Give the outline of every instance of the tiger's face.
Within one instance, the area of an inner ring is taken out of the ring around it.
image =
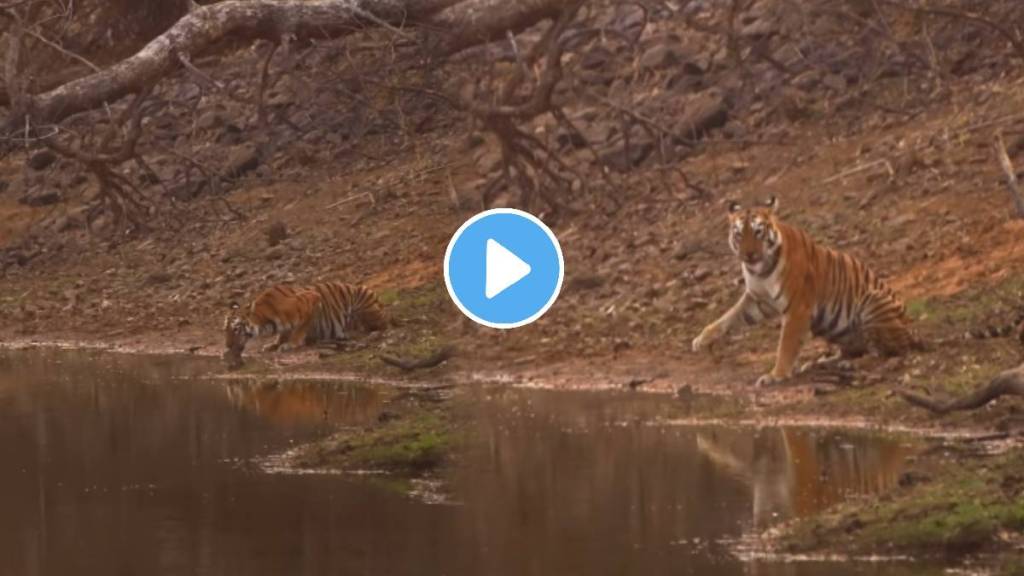
[[[758,274],[764,269],[771,268],[781,246],[781,235],[776,225],[775,214],[778,203],[774,196],[762,205],[746,208],[735,202],[729,202],[729,243],[732,250],[740,259],[746,269],[751,273]]]
[[[242,354],[247,343],[255,334],[251,328],[249,322],[245,319],[238,306],[234,305],[230,311],[226,314],[224,322],[225,350],[222,357],[230,367],[239,367],[242,363]]]

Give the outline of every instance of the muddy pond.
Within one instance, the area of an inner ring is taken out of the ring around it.
[[[0,573],[15,575],[150,575],[531,574],[904,575],[941,574],[941,570],[896,562],[785,561],[736,554],[736,542],[778,521],[812,513],[838,501],[893,486],[915,449],[895,439],[837,430],[700,427],[659,424],[659,407],[675,400],[648,394],[556,392],[481,386],[467,394],[471,413],[466,450],[435,475],[444,485],[443,496],[370,475],[266,472],[267,459],[345,426],[372,423],[382,411],[381,393],[373,387],[295,382],[271,387],[208,377],[220,366],[204,359],[32,350],[0,352]]]

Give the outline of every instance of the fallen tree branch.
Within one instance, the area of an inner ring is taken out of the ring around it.
[[[225,38],[279,41],[287,33],[303,39],[343,36],[362,27],[366,22],[365,14],[371,14],[378,20],[392,23],[417,22],[459,2],[455,0],[235,0],[202,7],[192,11],[134,55],[106,69],[73,81],[33,98],[31,104],[32,119],[35,124],[55,123],[80,112],[96,109],[106,103],[113,103],[144,86],[154,85],[180,66],[182,55],[194,57],[206,51]],[[0,131],[7,134],[20,124],[20,119],[8,118]]]
[[[448,56],[473,46],[489,43],[504,38],[507,32],[517,34],[543,20],[553,20],[558,18],[571,2],[567,0],[466,0],[450,7],[430,19],[429,23],[432,28],[442,31],[445,35],[432,46],[431,52],[438,56]]]
[[[340,37],[366,27],[379,26],[398,31],[404,26],[418,26],[434,35],[434,42],[428,42],[430,56],[445,58],[467,48],[502,38],[509,32],[517,33],[543,20],[555,18],[566,8],[561,0],[230,0],[194,9],[134,55],[107,68],[30,97],[25,106],[34,125],[57,123],[73,115],[113,103],[145,86],[153,86],[198,56],[224,44],[223,39],[280,41],[284,37],[292,37],[299,41]],[[0,126],[0,134],[8,134],[24,125],[24,114],[11,114]]]
[[[1024,365],[1003,372],[992,380],[989,384],[978,389],[970,395],[952,401],[944,402],[922,395],[905,391],[898,392],[908,403],[928,410],[940,415],[955,411],[972,410],[979,408],[1002,396],[1009,395],[1024,396]]]
[[[448,345],[425,357],[417,359],[406,359],[397,357],[392,355],[382,354],[378,355],[378,358],[385,363],[399,368],[405,371],[430,368],[437,366],[445,362],[454,356],[455,352],[454,346]]]

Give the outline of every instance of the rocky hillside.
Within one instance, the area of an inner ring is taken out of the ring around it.
[[[220,318],[225,308],[273,282],[337,278],[369,283],[380,291],[400,325],[370,347],[418,352],[448,342],[460,346],[454,369],[542,370],[551,379],[578,370],[660,386],[744,387],[771,363],[774,327],[736,338],[714,360],[689,353],[692,336],[739,295],[739,274],[725,241],[723,200],[780,196],[784,219],[810,230],[821,241],[861,256],[900,288],[926,337],[940,342],[1021,304],[1024,221],[1015,219],[992,144],[998,132],[1017,163],[1024,148],[1021,81],[1024,59],[1017,36],[1024,10],[1017,2],[947,1],[926,12],[887,2],[745,2],[619,3],[594,0],[564,34],[563,77],[554,89],[554,109],[517,128],[559,177],[528,171],[539,186],[530,198],[505,177],[499,134],[452,103],[444,94],[493,95],[495,86],[520,70],[521,51],[540,38],[545,27],[454,57],[442,67],[422,67],[389,29],[303,46],[267,61],[267,45],[226,47],[193,63],[204,77],[183,69],[159,84],[141,106],[140,157],[117,168],[144,205],[142,220],[123,219],[103,198],[97,177],[79,162],[31,141],[0,162],[0,261],[7,290],[0,303],[7,339],[74,340],[220,352]],[[559,303],[538,323],[506,334],[478,327],[463,319],[445,295],[440,266],[447,239],[463,220],[482,207],[525,203],[556,229],[566,255],[567,280]],[[983,345],[958,341],[903,365],[866,364],[891,385],[955,371],[959,390],[1007,365],[1016,351],[1004,341]],[[89,144],[130,107],[123,101],[104,111],[81,114],[61,123],[58,138]],[[257,108],[263,63],[269,61],[263,106]],[[365,361],[358,351],[338,360],[349,367]]]

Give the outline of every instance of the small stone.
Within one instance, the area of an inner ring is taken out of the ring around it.
[[[61,196],[59,192],[55,190],[34,190],[18,199],[19,202],[28,206],[36,207],[52,205],[61,201]]]
[[[82,228],[84,225],[84,216],[78,213],[72,213],[65,215],[58,219],[55,224],[55,229],[61,233]]]
[[[258,151],[254,145],[248,144],[235,147],[229,154],[227,163],[225,167],[225,172],[228,177],[238,178],[256,169],[260,163],[260,159]]]
[[[147,276],[144,282],[145,285],[150,286],[164,284],[172,280],[173,276],[169,272],[163,271],[157,271]]]
[[[500,150],[495,147],[489,146],[483,146],[478,149],[474,155],[474,160],[478,174],[485,176],[489,176],[497,171],[502,161],[502,154]]]
[[[822,79],[822,83],[831,90],[841,93],[845,92],[847,88],[847,81],[843,76],[836,74],[828,74]]]
[[[701,137],[711,130],[725,125],[729,118],[729,110],[724,98],[717,90],[708,90],[698,95],[686,103],[681,119],[677,125],[677,133],[690,139],[696,139]]]
[[[27,162],[28,166],[34,170],[39,171],[46,169],[56,161],[57,157],[55,153],[49,150],[42,150],[31,155]]]
[[[685,303],[683,307],[685,311],[693,311],[705,308],[710,305],[710,301],[706,299],[697,297],[692,297]]]
[[[193,181],[191,182],[184,182],[171,186],[168,191],[168,195],[175,200],[181,202],[187,202],[197,197],[207,184],[205,181]]]
[[[639,64],[642,69],[662,69],[681,65],[687,59],[682,49],[676,44],[666,41],[655,45],[647,49],[641,57]]]
[[[677,249],[672,256],[674,260],[680,261],[684,261],[695,251],[693,247],[690,243],[682,243]]]
[[[596,289],[602,287],[606,281],[604,277],[596,274],[581,274],[570,279],[567,288],[572,291],[582,291]]]
[[[604,70],[615,56],[606,48],[598,46],[583,54],[580,60],[580,67],[584,70]]]
[[[224,124],[225,120],[221,113],[214,111],[208,111],[201,115],[196,121],[196,127],[203,130],[215,128]]]
[[[923,472],[914,470],[910,470],[900,475],[898,479],[898,483],[900,487],[906,488],[931,481],[931,476]]]
[[[283,221],[276,221],[268,227],[266,233],[267,235],[268,245],[272,247],[276,246],[288,238],[289,234],[288,233],[287,227]]]
[[[630,140],[628,150],[624,140],[613,146],[603,151],[599,154],[600,161],[605,165],[619,172],[627,172],[643,163],[653,152],[656,144],[647,135]]]

